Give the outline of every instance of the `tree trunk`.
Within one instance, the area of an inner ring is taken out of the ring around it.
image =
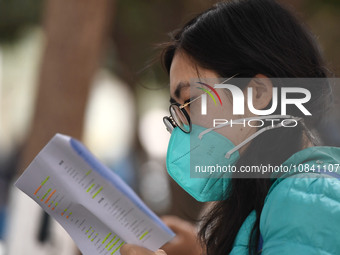
[[[113,14],[113,1],[109,0],[49,0],[46,7],[44,24],[46,39],[46,48],[42,61],[38,92],[36,103],[35,112],[31,129],[22,154],[20,171],[22,171],[38,152],[55,133],[59,132],[78,138],[82,138],[82,132],[85,108],[90,86],[95,72],[100,62],[107,37]]]
[[[55,133],[63,133],[80,139],[82,135],[85,108],[92,79],[101,61],[103,50],[109,34],[108,30],[111,26],[113,14],[113,0],[48,0],[46,4],[44,25],[46,40],[46,46],[41,67],[34,116],[30,131],[19,162],[19,173],[23,171],[35,156]],[[43,239],[48,238],[47,232],[50,228],[47,220],[40,228],[39,233],[45,233]],[[34,243],[32,249],[40,249],[34,235],[28,242]],[[38,231],[24,226],[25,234]],[[19,240],[24,237],[15,232],[15,237]],[[30,207],[22,212],[30,215]],[[29,249],[26,253],[31,254],[36,252]]]

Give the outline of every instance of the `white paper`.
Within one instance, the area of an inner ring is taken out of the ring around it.
[[[73,239],[84,255],[120,255],[120,248],[124,243],[128,243],[140,245],[154,251],[172,239],[175,235],[139,198],[120,178],[109,169],[98,161],[81,143],[68,136],[57,134],[51,140],[36,157],[15,184],[20,189],[40,205],[43,209],[60,223]]]

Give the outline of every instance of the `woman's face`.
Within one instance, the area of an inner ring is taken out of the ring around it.
[[[186,54],[179,51],[175,55],[172,62],[170,70],[170,89],[171,101],[183,104],[205,93],[200,89],[196,89],[203,86],[192,81],[193,79],[205,81],[207,83],[211,86],[215,86],[210,82],[216,81],[221,78],[225,79],[230,77],[219,77],[214,71],[202,68],[196,65]],[[215,105],[212,99],[208,95],[207,100],[207,115],[201,115],[201,98],[197,99],[185,108],[187,111],[193,124],[209,128],[213,127],[213,119],[225,119],[227,120],[251,117],[253,114],[246,110],[244,115],[241,116],[233,115],[232,110],[232,99],[230,94],[224,89],[218,89],[217,91],[221,98],[223,105],[217,104]],[[233,125],[233,127],[229,126],[214,130],[231,140],[236,146],[256,131],[254,127],[250,127],[241,125]],[[239,152],[242,153],[242,148]]]

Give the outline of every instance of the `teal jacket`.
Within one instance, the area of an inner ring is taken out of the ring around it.
[[[304,165],[304,169],[308,169],[316,171],[320,169],[333,170],[340,174],[340,148],[330,147],[313,147],[302,150],[290,157],[283,165],[289,167],[292,165],[291,171],[284,176],[285,178],[275,179],[273,184],[267,195],[260,219],[260,230],[263,240],[263,244],[262,255],[279,255],[283,254],[312,255],[316,254],[321,255],[340,254],[340,180],[327,174],[319,173],[293,173],[293,166]],[[233,249],[230,254],[235,255],[244,255],[248,254],[248,248],[249,236],[256,217],[254,210],[246,219],[240,229],[235,240]]]

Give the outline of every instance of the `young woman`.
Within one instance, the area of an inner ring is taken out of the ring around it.
[[[327,109],[331,91],[326,79],[326,70],[314,39],[288,11],[273,0],[235,0],[218,4],[191,20],[180,30],[176,32],[164,49],[163,62],[170,77],[171,116],[165,119],[168,130],[172,131],[167,158],[167,167],[170,174],[183,188],[199,201],[217,201],[204,218],[199,232],[204,254],[212,255],[279,254],[340,254],[340,178],[334,171],[340,163],[340,148],[318,146],[317,135],[315,131]],[[191,178],[189,172],[193,164],[205,162],[235,167],[239,170],[248,166],[290,166],[289,171],[275,175],[269,172],[255,178],[240,178],[239,172],[231,174],[234,178]],[[268,110],[272,115],[259,117],[246,103],[242,114],[235,115],[235,96],[230,89],[218,93],[224,106],[215,106],[210,99],[207,104],[208,114],[203,116],[201,110],[204,88],[213,95],[212,86],[208,91],[207,86],[211,79],[219,79],[235,86],[243,92],[245,99],[250,93],[251,105],[258,110]],[[176,248],[179,254],[200,254],[200,249],[192,241],[193,232],[185,231],[186,227],[179,221],[176,231],[179,237],[186,241],[169,244],[171,249]],[[290,105],[284,115],[289,115],[288,125],[295,124],[290,127],[280,124],[286,117],[282,115],[283,92],[286,87],[293,88],[300,87],[305,94],[298,93],[301,104]],[[212,120],[222,115],[223,119],[239,121],[253,119],[264,125],[224,125],[212,130]],[[154,252],[130,244],[121,248],[122,255],[144,255],[167,254],[161,250]],[[300,165],[304,173],[291,171]],[[313,78],[308,82],[301,82],[300,78]],[[292,85],[286,78],[294,78]],[[193,84],[193,79],[201,81]]]

